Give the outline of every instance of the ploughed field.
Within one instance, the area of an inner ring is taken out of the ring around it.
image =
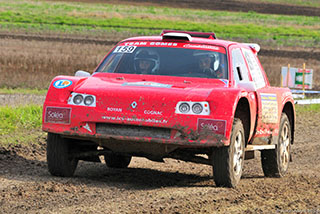
[[[150,5],[171,7],[199,9],[212,10],[235,11],[240,11],[245,12],[254,11],[258,13],[273,14],[295,15],[314,16],[319,16],[320,12],[320,4],[316,0],[302,1],[292,1],[280,0],[276,1],[248,0],[234,0],[222,1],[200,0],[195,1],[193,0],[164,0],[160,1],[156,0],[130,0],[132,1],[124,0],[80,0],[81,2],[85,2],[108,3],[114,3],[118,4],[121,3],[125,5],[130,5],[134,4],[139,5]],[[75,1],[80,2],[77,0],[60,0],[63,1]]]
[[[97,65],[116,43],[129,36],[125,33],[111,33],[104,36],[93,36],[91,37],[68,34],[41,33],[7,32],[0,32],[0,87],[19,88],[35,88],[46,89],[54,77],[58,75],[73,75],[78,70],[84,70],[92,72]],[[302,64],[305,63],[308,70],[310,68],[316,71],[320,69],[320,52],[318,48],[288,47],[283,47],[279,50],[266,46],[262,46],[259,54],[259,58],[268,76],[271,85],[276,86],[280,86],[280,76],[281,66],[286,66],[289,64],[293,67],[302,68]],[[313,79],[313,85],[316,89],[320,87],[320,77],[319,72],[314,72]]]
[[[0,213],[7,213],[213,213],[217,212],[224,213],[315,213],[320,211],[320,154],[319,134],[320,130],[319,113],[301,112],[297,116],[297,128],[293,148],[293,161],[290,165],[288,174],[283,178],[264,178],[260,163],[258,151],[254,160],[245,161],[245,169],[240,183],[236,189],[218,188],[214,184],[211,167],[203,165],[168,159],[163,163],[153,162],[143,158],[134,158],[128,169],[110,169],[103,163],[80,162],[74,176],[70,178],[53,177],[47,172],[45,145],[45,135],[40,134],[35,142],[29,142],[28,146],[17,145],[4,148],[0,146]]]

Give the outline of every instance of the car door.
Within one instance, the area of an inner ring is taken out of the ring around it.
[[[246,97],[249,103],[250,107],[250,113],[251,123],[249,137],[252,136],[254,129],[256,120],[257,112],[257,108],[256,93],[253,82],[252,82],[248,68],[240,47],[236,45],[233,45],[230,49],[231,55],[232,69],[232,73],[234,81],[236,86],[243,88],[244,91],[241,94],[241,96]]]
[[[281,102],[281,95],[280,91],[275,88],[270,86],[268,80],[264,71],[256,55],[252,51],[251,49],[242,47],[241,50],[248,67],[251,78],[255,85],[256,90],[256,94],[258,109],[256,131],[254,137],[253,144],[268,144],[272,143],[273,137],[278,135],[278,131],[280,118],[281,114],[279,107]]]

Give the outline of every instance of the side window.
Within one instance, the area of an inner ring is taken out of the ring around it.
[[[255,84],[256,88],[261,88],[265,86],[266,84],[261,70],[256,58],[252,52],[253,51],[243,48],[242,49],[243,53],[248,64],[249,69],[253,80]]]
[[[232,66],[234,78],[236,82],[245,81],[245,82],[249,81],[248,71],[245,61],[241,52],[240,48],[235,48],[237,49],[233,49],[231,55],[232,53]]]

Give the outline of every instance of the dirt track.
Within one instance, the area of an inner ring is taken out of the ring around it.
[[[305,113],[298,115],[296,139],[293,149],[293,159],[287,177],[279,179],[263,177],[259,157],[245,163],[245,171],[238,189],[216,188],[213,179],[211,167],[167,159],[165,164],[152,162],[142,158],[134,158],[128,169],[119,170],[109,169],[104,164],[80,162],[74,178],[60,178],[50,176],[46,168],[45,147],[45,136],[39,136],[39,145],[36,141],[28,147],[17,146],[6,149],[0,147],[0,213],[138,213],[257,213],[313,213],[320,212],[320,163],[318,135],[320,131],[320,122],[315,118],[319,118],[320,114]]]

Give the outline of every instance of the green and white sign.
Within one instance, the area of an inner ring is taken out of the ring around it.
[[[297,68],[290,68],[289,73],[288,72],[288,67],[282,67],[281,71],[282,79],[282,86],[285,86],[291,88],[303,88],[303,69]],[[312,84],[313,70],[311,69],[306,69],[304,75],[305,75],[304,80],[304,88],[307,89],[312,89]]]

